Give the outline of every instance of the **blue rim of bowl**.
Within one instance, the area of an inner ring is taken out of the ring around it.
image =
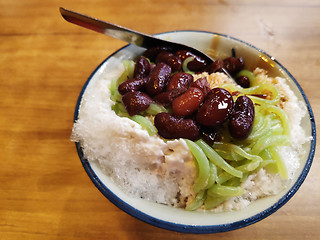
[[[248,226],[264,219],[279,209],[292,198],[304,181],[311,167],[315,152],[316,144],[316,132],[315,121],[311,106],[303,90],[297,81],[285,67],[272,57],[273,61],[277,63],[288,75],[294,82],[302,95],[307,106],[308,111],[311,124],[311,134],[313,138],[311,141],[310,150],[306,163],[300,175],[295,183],[285,195],[273,205],[265,210],[255,215],[245,219],[231,223],[216,225],[188,225],[165,221],[144,213],[125,202],[112,192],[108,187],[104,185],[92,169],[90,164],[83,154],[80,142],[75,143],[78,154],[82,164],[87,174],[95,185],[106,198],[119,208],[128,214],[142,221],[157,227],[177,232],[188,233],[202,234],[223,232],[235,230],[244,227]],[[120,51],[121,51],[131,45],[128,44],[119,49],[105,59],[92,73],[84,85],[79,95],[76,105],[74,115],[74,123],[78,118],[78,114],[82,96],[87,86],[92,78],[104,63]],[[270,55],[258,48],[242,40],[223,34],[206,31],[186,30],[180,31],[172,31],[155,34],[158,35],[173,33],[191,32],[198,33],[206,33],[220,36],[234,40],[242,43],[257,50],[271,58]]]

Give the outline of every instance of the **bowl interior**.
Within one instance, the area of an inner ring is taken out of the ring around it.
[[[300,167],[297,171],[291,184],[283,191],[277,195],[261,199],[254,202],[247,207],[238,211],[218,213],[190,212],[184,210],[150,202],[145,200],[133,198],[128,196],[117,187],[109,177],[104,174],[98,164],[89,162],[83,158],[81,147],[77,145],[80,158],[89,176],[102,193],[112,202],[124,211],[137,218],[156,226],[176,231],[185,232],[204,233],[226,231],[249,225],[266,217],[275,211],[288,201],[297,190],[303,182],[310,167],[313,158],[315,145],[315,129],[312,112],[308,101],[301,88],[296,81],[285,68],[274,59],[262,51],[242,41],[223,35],[206,32],[184,31],[159,34],[158,37],[173,41],[180,42],[194,47],[207,53],[215,58],[223,58],[231,55],[231,49],[234,48],[237,56],[242,56],[245,60],[247,68],[252,69],[259,67],[268,70],[270,76],[279,76],[285,78],[288,84],[297,96],[299,100],[303,101],[308,109],[308,114],[303,120],[303,127],[308,135],[313,135],[314,140],[304,145],[305,150],[305,154],[301,159]],[[80,101],[86,93],[85,89],[91,87],[92,83],[100,80],[104,75],[110,73],[121,64],[124,59],[131,59],[143,52],[143,49],[131,45],[127,45],[106,59],[96,70],[91,76],[80,95],[75,115],[76,120]]]

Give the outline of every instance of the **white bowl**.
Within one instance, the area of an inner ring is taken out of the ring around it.
[[[257,48],[245,42],[228,36],[210,32],[190,31],[177,31],[164,33],[157,35],[160,38],[183,43],[194,47],[209,54],[215,58],[223,58],[231,55],[231,48],[235,49],[237,56],[241,56],[245,59],[246,65],[249,69],[253,69],[257,67],[267,69],[270,76],[279,76],[285,78],[287,83],[299,99],[305,103],[308,113],[302,122],[303,127],[306,133],[314,138],[313,140],[304,146],[306,154],[301,159],[300,167],[297,171],[291,184],[283,191],[277,195],[260,199],[252,203],[247,207],[241,210],[237,211],[218,213],[203,212],[197,211],[192,212],[164,205],[153,203],[145,200],[133,198],[127,195],[118,188],[110,178],[103,173],[98,164],[89,162],[84,157],[80,144],[76,143],[78,153],[84,168],[91,179],[104,196],[121,209],[136,218],[155,226],[166,229],[180,232],[193,233],[211,233],[228,231],[247,226],[263,219],[273,213],[285,204],[296,192],[303,182],[311,166],[315,151],[316,139],[316,134],[314,118],[311,107],[307,98],[298,83],[288,71],[278,62],[274,58]],[[78,119],[78,114],[79,108],[83,94],[91,81],[95,81],[101,77],[102,73],[121,65],[123,60],[132,58],[142,53],[143,49],[131,45],[127,45],[114,53],[99,65],[86,82],[80,94],[75,111],[74,120]]]

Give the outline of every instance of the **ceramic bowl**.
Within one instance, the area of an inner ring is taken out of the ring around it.
[[[314,118],[311,107],[307,98],[301,87],[291,74],[275,59],[261,50],[245,42],[232,37],[216,33],[197,31],[176,31],[158,34],[157,37],[186,44],[205,52],[215,58],[223,58],[231,55],[231,50],[234,49],[237,55],[243,57],[246,63],[247,68],[252,69],[259,67],[266,69],[270,76],[279,76],[285,78],[287,83],[297,96],[299,100],[303,101],[307,109],[307,115],[302,122],[303,127],[307,134],[313,137],[313,140],[304,145],[305,150],[305,154],[301,159],[300,167],[294,176],[294,181],[283,191],[276,195],[260,199],[254,202],[244,209],[237,211],[218,213],[203,212],[199,211],[191,212],[143,200],[130,197],[120,190],[109,177],[105,175],[98,165],[85,159],[79,143],[76,143],[78,153],[84,168],[92,181],[105,197],[122,210],[138,219],[155,226],[173,231],[189,233],[211,233],[228,231],[244,227],[259,221],[273,213],[285,204],[297,191],[305,179],[311,166],[315,150],[316,135]],[[100,78],[102,74],[122,64],[122,60],[133,58],[145,50],[132,45],[127,45],[118,50],[101,63],[92,74],[85,84],[81,92],[76,106],[74,119],[77,119],[81,101],[84,93],[92,81],[96,81]]]

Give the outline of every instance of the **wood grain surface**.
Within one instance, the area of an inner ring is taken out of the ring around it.
[[[193,29],[227,34],[248,42],[266,51],[280,61],[293,75],[301,85],[310,101],[317,121],[320,117],[320,0],[271,0],[267,1],[263,0],[219,0],[163,0],[159,1],[143,0],[98,0],[86,1],[82,0],[52,1],[30,0],[0,0],[0,138],[1,154],[0,177],[0,239],[47,239],[167,239],[275,239],[320,239],[320,177],[319,150],[316,154],[310,173],[297,193],[286,205],[266,219],[245,228],[225,233],[200,235],[177,233],[157,228],[140,221],[124,213],[108,201],[94,186],[82,167],[73,144],[69,139],[73,122],[73,114],[76,101],[83,84],[94,69],[110,54],[126,44],[120,41],[83,29],[65,22],[59,14],[59,7],[61,6],[121,25],[151,34],[167,31]]]

